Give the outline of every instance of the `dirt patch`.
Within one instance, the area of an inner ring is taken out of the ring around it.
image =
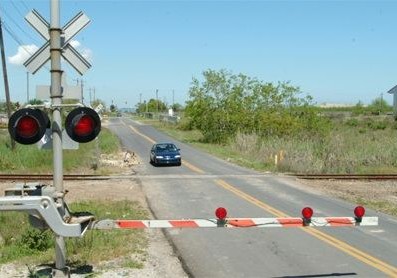
[[[397,207],[397,181],[374,181],[352,180],[348,181],[344,180],[303,180],[303,179],[298,181],[304,187],[316,191],[320,194],[325,194],[350,201],[365,200],[372,203],[383,202],[387,202],[391,206]]]

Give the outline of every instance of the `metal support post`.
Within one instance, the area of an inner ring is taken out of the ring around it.
[[[54,168],[53,183],[55,187],[55,200],[61,217],[65,216],[65,210],[63,197],[64,193],[63,184],[63,164],[62,141],[62,128],[61,109],[60,105],[62,104],[61,79],[62,74],[61,65],[61,33],[62,31],[60,25],[60,0],[51,0],[50,5],[51,16],[50,25],[50,48],[51,70],[51,87],[50,91],[51,95],[52,103],[55,107],[53,111],[52,133],[53,139],[53,158]],[[55,267],[53,271],[53,276],[64,277],[69,277],[70,275],[69,271],[66,266],[66,250],[64,237],[57,235],[55,237],[55,254],[56,258]]]

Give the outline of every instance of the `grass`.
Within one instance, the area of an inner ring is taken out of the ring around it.
[[[239,134],[227,144],[221,145],[202,142],[202,136],[197,130],[191,131],[181,130],[173,125],[152,120],[143,120],[179,140],[193,145],[216,156],[239,165],[261,171],[266,171],[300,173],[341,173],[374,174],[397,173],[397,128],[394,122],[383,122],[379,125],[370,120],[355,126],[339,124],[334,128],[328,136],[322,138],[311,136],[310,134],[293,136],[281,138],[277,137],[260,138],[254,134]]]
[[[67,264],[73,266],[73,268],[80,268],[90,264],[97,264],[102,261],[108,261],[117,258],[124,267],[137,268],[142,268],[147,255],[145,251],[148,243],[148,240],[144,230],[112,230],[108,231],[90,230],[81,238],[66,238],[67,255],[68,260]],[[0,245],[0,264],[16,261],[20,264],[32,265],[52,264],[54,253],[54,238],[50,231],[40,231],[31,227],[26,214],[18,212],[5,212],[0,214],[0,234],[2,241]],[[99,219],[144,219],[148,217],[147,212],[137,202],[120,201],[116,202],[106,201],[91,201],[71,204],[71,211],[85,211],[89,210]]]
[[[16,144],[14,151],[10,147],[10,140],[7,130],[1,129],[0,132],[0,173],[25,173],[33,173],[37,174],[42,173],[53,173],[53,150],[39,150],[36,145],[26,145]],[[101,174],[108,173],[106,169],[99,167],[99,154],[110,154],[120,150],[120,146],[118,138],[107,129],[103,128],[98,138],[88,143],[80,144],[79,150],[63,150],[63,165],[64,173],[68,174],[73,173],[94,173]]]

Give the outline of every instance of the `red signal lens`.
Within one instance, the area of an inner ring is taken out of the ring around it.
[[[16,133],[20,136],[24,138],[29,138],[34,136],[38,133],[39,129],[39,125],[36,119],[35,119],[30,116],[25,116],[21,118],[20,118],[16,126]]]
[[[308,219],[310,219],[312,217],[313,213],[313,209],[309,207],[304,207],[306,208],[303,208],[301,213],[302,213],[303,218]]]
[[[362,218],[365,214],[365,208],[362,206],[358,206],[354,209],[354,213],[357,218]]]
[[[89,116],[85,115],[81,117],[76,124],[76,125],[74,128],[75,134],[79,136],[86,136],[93,132],[94,128],[94,120]]]
[[[96,138],[100,131],[101,127],[101,123],[100,118],[97,112],[91,108],[85,107],[79,107],[72,110],[67,116],[65,122],[65,128],[67,133],[70,137],[73,140],[80,143],[84,143],[89,142]]]
[[[45,135],[46,129],[50,127],[50,123],[49,119],[47,115],[44,111],[37,109],[26,108],[22,108],[11,115],[8,124],[8,130],[11,137],[17,142],[21,144],[33,144],[37,142]]]
[[[222,220],[226,218],[227,214],[227,210],[225,209],[226,208],[220,207],[216,209],[215,214],[217,218]]]

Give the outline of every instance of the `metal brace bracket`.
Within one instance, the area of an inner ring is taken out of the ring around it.
[[[69,218],[69,223],[66,223],[61,217],[57,209],[57,207],[53,199],[48,196],[8,196],[4,197],[0,197],[0,211],[24,211],[32,215],[39,215],[46,223],[51,230],[57,235],[65,237],[82,237],[87,230],[94,218],[92,214],[88,213],[73,215]]]

